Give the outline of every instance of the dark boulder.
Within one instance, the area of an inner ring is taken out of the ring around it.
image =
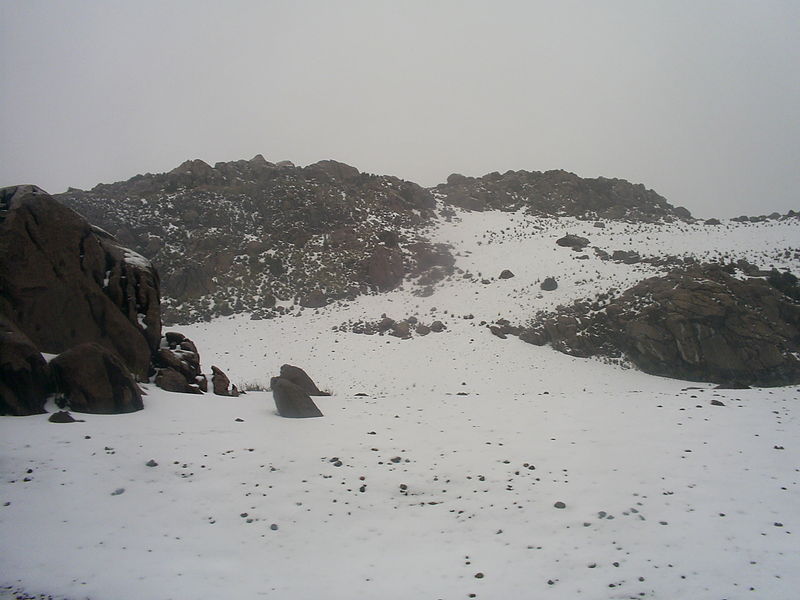
[[[625,264],[635,264],[641,262],[641,257],[636,251],[632,251],[614,250],[611,256],[611,259],[616,262],[621,262]]]
[[[0,316],[0,414],[17,416],[43,413],[45,401],[51,390],[50,373],[49,368],[44,358],[27,336],[21,332],[12,324]]]
[[[552,277],[548,277],[540,284],[540,288],[545,291],[554,291],[558,286],[557,281]]]
[[[72,423],[77,422],[75,418],[67,411],[58,411],[49,415],[48,421],[54,423]]]
[[[569,248],[581,250],[590,244],[589,240],[585,238],[572,234],[568,234],[563,237],[556,240],[556,244],[563,247],[569,247]]]
[[[43,352],[58,354],[78,344],[95,342],[116,353],[138,378],[145,379],[150,371],[151,356],[158,346],[161,334],[158,274],[146,259],[122,247],[107,233],[90,225],[85,219],[35,186],[19,186],[0,190],[0,210],[4,217],[0,223],[0,313],[4,314]]]
[[[509,279],[515,277],[515,274],[511,271],[507,269],[505,269],[499,274],[499,279]]]
[[[296,385],[308,394],[314,396],[328,396],[330,394],[319,389],[307,373],[301,368],[287,364],[283,364],[280,369],[280,377],[289,381]]]
[[[58,391],[63,393],[72,411],[97,414],[116,414],[134,412],[143,408],[141,391],[126,365],[116,354],[97,343],[84,343],[71,348],[53,359],[50,364]]]
[[[278,413],[281,417],[297,418],[321,417],[323,415],[311,398],[308,393],[291,381],[282,377],[272,377],[270,383],[270,385]]]

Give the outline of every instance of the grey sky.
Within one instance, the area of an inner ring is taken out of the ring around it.
[[[601,175],[639,181],[701,217],[754,214],[800,208],[800,1],[485,1],[157,1],[76,0],[71,2],[0,1],[0,185],[35,182],[51,192],[125,179],[138,173],[167,171],[190,157],[211,163],[263,155],[270,161],[289,159],[300,165],[331,157],[369,172],[393,174],[428,186],[442,181],[452,172],[478,176],[494,170],[562,168],[589,177]]]

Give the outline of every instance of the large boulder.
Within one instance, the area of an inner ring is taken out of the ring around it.
[[[51,390],[49,368],[44,358],[28,337],[0,316],[0,414],[16,416],[43,413],[46,399]]]
[[[314,396],[327,396],[331,394],[321,391],[307,373],[301,368],[287,364],[283,364],[280,369],[280,377],[291,382],[299,387],[308,394]],[[391,325],[394,326],[394,321]]]
[[[689,380],[721,383],[737,381],[747,385],[764,386],[800,384],[800,296],[796,283],[783,284],[789,277],[739,279],[717,265],[698,265],[644,280],[604,306],[593,306],[591,312],[579,304],[564,312],[543,320],[519,337],[536,344],[549,342],[557,349],[578,356],[604,355],[613,357],[624,355],[643,371],[657,375]]]
[[[65,397],[72,411],[99,414],[114,414],[134,412],[143,408],[141,391],[126,365],[116,354],[97,343],[85,343],[73,347],[52,360],[50,365],[57,388]]]
[[[282,377],[272,377],[270,383],[270,385],[278,413],[281,417],[296,418],[321,417],[323,415],[308,394],[301,388],[289,380]]]
[[[0,313],[5,315],[43,352],[58,354],[79,344],[94,342],[117,354],[136,377],[146,379],[150,372],[151,356],[158,346],[161,335],[158,275],[149,262],[141,256],[121,246],[107,233],[90,225],[84,218],[56,201],[36,186],[17,186],[0,190]]]

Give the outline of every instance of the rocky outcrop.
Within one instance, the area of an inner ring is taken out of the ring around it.
[[[331,394],[320,390],[307,373],[301,368],[287,364],[283,364],[280,369],[280,377],[289,381],[296,385],[308,394],[312,396],[327,396]]]
[[[115,353],[96,343],[85,343],[73,347],[53,359],[50,364],[58,390],[65,396],[71,410],[78,412],[101,414],[117,414],[137,411],[143,408],[141,391],[126,366]]]
[[[534,326],[520,333],[520,339],[537,344],[551,343],[555,349],[577,356],[625,356],[640,369],[652,374],[682,379],[723,383],[734,381],[747,385],[768,386],[795,384],[800,382],[800,291],[794,277],[776,274],[766,280],[761,278],[739,279],[718,265],[697,265],[645,280],[615,298],[600,301],[592,305],[580,302],[562,313],[539,318]]]
[[[313,401],[308,393],[300,387],[287,379],[280,377],[272,377],[270,383],[270,385],[278,414],[283,417],[292,418],[299,418],[322,417],[322,413]]]
[[[141,256],[121,246],[106,232],[90,225],[83,217],[59,203],[36,186],[19,186],[0,190],[0,311],[42,352],[58,354],[80,344],[94,342],[117,354],[130,371],[143,380],[149,375],[152,355],[157,348],[161,335],[158,275],[149,262]]]
[[[49,367],[44,358],[30,339],[12,324],[0,316],[0,414],[17,416],[43,413],[46,399],[51,390]]]
[[[447,178],[447,183],[438,185],[435,192],[448,204],[475,211],[494,210],[510,211],[524,209],[533,214],[545,216],[569,216],[594,220],[599,218],[641,222],[650,222],[690,220],[691,216],[685,208],[672,206],[663,197],[639,184],[633,184],[621,179],[583,178],[562,170],[541,172],[520,171],[494,172],[478,178],[454,174]]]
[[[218,163],[212,166],[198,160],[187,161],[169,173],[140,175],[124,182],[97,186],[90,191],[72,190],[57,197],[154,263],[163,277],[163,319],[168,323],[186,323],[234,313],[249,312],[257,319],[278,316],[274,298],[312,308],[367,292],[395,289],[420,261],[410,246],[427,240],[418,231],[435,218],[435,200],[429,191],[396,177],[369,175],[342,163],[327,160],[301,168],[288,163],[272,164],[259,155],[251,160]]]
[[[199,393],[207,391],[207,381],[200,368],[200,357],[196,345],[182,334],[178,332],[171,331],[166,333],[159,349],[154,358],[154,364],[157,371],[155,382],[157,386],[168,391],[186,393]]]

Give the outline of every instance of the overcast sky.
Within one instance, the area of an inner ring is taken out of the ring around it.
[[[259,152],[272,162],[287,159],[301,165],[332,157],[369,172],[391,174],[426,185],[440,183],[452,172],[478,176],[492,171],[565,169],[587,177],[619,177],[644,184],[702,217],[800,210],[800,2],[764,0],[475,1],[462,0],[224,1],[1,0],[0,9],[0,184],[37,183],[52,193],[130,178],[139,173],[168,171],[190,157],[213,162],[250,158]]]

